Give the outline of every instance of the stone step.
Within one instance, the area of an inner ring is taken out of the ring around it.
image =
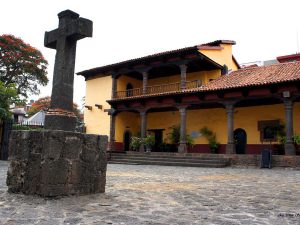
[[[108,154],[111,158],[114,157],[127,157],[125,158],[134,157],[138,157],[157,158],[176,158],[195,159],[226,159],[217,154],[199,154],[198,156],[192,155],[177,155],[169,154],[171,155],[163,154],[157,154],[141,153],[131,154],[133,153],[128,154],[120,153],[108,153]]]
[[[181,162],[163,161],[159,161],[141,160],[127,160],[124,159],[124,160],[113,161],[115,160],[109,161],[110,164],[121,164],[140,165],[154,165],[171,166],[175,166],[194,167],[203,167],[216,168],[220,168],[228,166],[228,164],[224,163],[208,163],[204,162],[200,163],[200,162],[195,163],[189,162]]]
[[[122,155],[144,155],[159,156],[170,156],[179,157],[183,156],[188,157],[201,157],[206,156],[217,157],[221,157],[219,156],[224,154],[220,154],[202,153],[187,153],[169,152],[140,152],[130,151],[128,152],[113,153],[111,154]]]
[[[230,165],[230,160],[225,158],[221,155],[199,154],[200,155],[185,154],[185,155],[173,153],[146,152],[145,153],[135,152],[125,152],[123,153],[109,153],[108,155],[109,163],[127,164],[131,164],[136,165],[136,164],[147,165],[155,165],[178,166],[202,167],[225,167]]]
[[[221,159],[213,158],[200,158],[182,157],[160,157],[142,156],[112,156],[109,160],[119,161],[120,160],[140,160],[149,161],[147,160],[156,161],[165,161],[184,162],[201,162],[216,163],[220,162],[223,163],[227,163],[228,161],[228,159],[224,159],[220,158]]]

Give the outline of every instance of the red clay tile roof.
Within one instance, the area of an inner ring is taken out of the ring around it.
[[[266,85],[285,82],[294,81],[300,81],[300,62],[292,62],[288,63],[277,64],[266,66],[251,68],[246,68],[238,70],[233,72],[228,75],[221,76],[220,78],[214,80],[203,86],[198,89],[202,91],[222,90],[235,88]]]
[[[128,97],[122,99],[135,99],[140,98],[145,98],[153,96],[161,96],[177,94],[192,93],[202,92],[223,90],[227,90],[237,88],[249,87],[269,85],[272,84],[289,82],[296,81],[300,81],[300,62],[292,62],[288,63],[284,63],[252,68],[246,68],[240,69],[231,73],[227,75],[224,75],[198,88],[188,89],[184,90],[145,95]],[[109,102],[117,101],[121,99],[121,98],[117,99],[109,100]]]
[[[103,66],[94,68],[87,70],[82,71],[77,73],[77,75],[81,75],[86,76],[92,74],[101,73],[113,70],[119,69],[132,63],[143,63],[147,60],[153,59],[162,56],[176,56],[180,54],[187,53],[193,53],[198,51],[198,47],[196,46],[190,46],[192,47],[187,47],[179,49],[153,54],[146,56],[128,60],[116,63]]]
[[[198,46],[198,49],[201,50],[222,50],[223,48],[219,46],[213,46],[202,45]]]
[[[228,44],[235,45],[236,43],[235,41],[229,40],[217,40],[215,41],[199,45],[202,46],[219,46],[221,44]]]
[[[183,48],[174,50],[157,53],[146,56],[128,60],[125,61],[112,64],[86,70],[77,73],[77,75],[81,75],[86,76],[93,75],[99,73],[104,73],[113,70],[119,69],[130,64],[144,63],[146,61],[154,59],[161,56],[167,57],[176,56],[181,56],[179,55],[184,54],[194,53],[196,52],[206,58],[213,63],[214,61],[209,58],[201,53],[197,51],[202,47],[206,46],[211,47],[217,47],[217,49],[220,44],[230,44],[234,45],[236,43],[235,41],[225,40],[217,40],[215,41],[199,45],[188,47]]]
[[[297,54],[286,55],[284,56],[280,56],[276,58],[278,61],[282,63],[287,62],[296,61],[300,61],[300,53],[296,53]]]

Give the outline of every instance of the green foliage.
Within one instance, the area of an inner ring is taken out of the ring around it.
[[[293,140],[295,144],[300,145],[300,136],[296,134],[293,136]]]
[[[179,144],[180,140],[180,127],[179,125],[175,125],[169,128],[171,130],[170,133],[167,134],[167,138],[170,142],[172,144]]]
[[[280,124],[281,125],[276,126],[273,128],[276,134],[278,142],[281,144],[284,144],[286,141],[286,137],[285,139],[286,133],[285,135],[284,125]]]
[[[174,144],[178,145],[180,142],[180,127],[179,125],[175,125],[169,128],[171,130],[170,133],[167,134],[167,138],[168,142],[172,143],[170,144]],[[186,135],[186,141],[187,145],[192,145],[194,144],[194,140],[193,139],[190,135]]]
[[[130,148],[131,148],[135,151],[139,150],[140,147],[142,143],[142,139],[138,137],[132,136],[131,139],[130,144]]]
[[[152,135],[148,135],[144,138],[143,142],[146,147],[151,148],[155,145],[155,137]]]
[[[40,131],[44,129],[40,127],[33,127],[35,126],[29,127],[31,126],[17,124],[13,124],[12,129],[15,130],[31,130]]]
[[[295,135],[294,134],[292,138],[294,143],[294,144],[299,145],[300,145],[300,136],[296,134]],[[278,140],[280,143],[280,144],[284,145],[286,142],[286,136],[278,136]]]
[[[186,135],[186,141],[187,145],[194,145],[194,140],[190,135]]]
[[[209,146],[211,150],[212,151],[216,151],[219,145],[219,144],[216,139],[216,133],[215,133],[206,127],[204,127],[200,129],[200,133],[207,139]]]
[[[3,82],[0,81],[0,119],[6,119],[10,118],[11,114],[9,110],[9,106],[14,103],[21,103],[17,95],[17,92],[15,86],[12,84],[5,86]]]
[[[131,137],[130,147],[134,150],[136,151],[139,150],[139,149],[142,144],[149,148],[152,148],[155,144],[155,137],[152,135],[148,135],[144,138],[137,137],[135,136]]]
[[[48,84],[47,72],[47,68],[48,62],[44,58],[41,52],[28,44],[24,43],[22,39],[14,37],[13,35],[5,35],[0,35],[0,79],[7,87],[12,84],[14,84],[16,88],[17,94],[27,98],[29,94],[39,94],[38,84],[44,86]]]

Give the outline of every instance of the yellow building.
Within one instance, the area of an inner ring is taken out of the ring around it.
[[[86,108],[84,115],[87,133],[109,135],[110,141],[109,149],[116,151],[130,151],[129,141],[132,136],[139,136],[143,138],[151,133],[155,138],[155,145],[152,151],[177,151],[177,147],[165,144],[170,142],[168,134],[172,131],[171,127],[180,126],[180,140],[178,144],[178,152],[208,153],[215,149],[218,153],[259,154],[266,144],[273,145],[274,154],[295,154],[296,150],[293,140],[293,134],[300,134],[300,105],[299,101],[300,91],[300,62],[294,62],[261,67],[241,69],[232,54],[232,48],[235,42],[226,40],[219,40],[209,43],[160,53],[80,72],[86,79]],[[204,126],[215,135],[218,146],[217,151],[208,141],[203,132]],[[280,149],[276,134],[280,129],[286,132],[286,141],[283,149]],[[187,145],[187,136],[194,140],[194,145]],[[141,146],[142,152],[145,146]]]

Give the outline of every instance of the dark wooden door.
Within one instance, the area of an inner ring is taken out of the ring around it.
[[[151,150],[154,151],[158,152],[162,150],[160,148],[163,142],[163,133],[164,129],[149,129],[148,131],[152,133],[153,136],[154,134],[155,140],[155,144],[153,149]]]
[[[243,129],[239,128],[234,131],[234,135],[236,146],[235,145],[236,149],[236,153],[239,154],[244,154],[246,153],[247,137],[246,131]]]
[[[130,146],[131,132],[129,131],[125,131],[124,136],[124,142],[123,140],[124,146],[124,151],[128,151],[130,150]]]
[[[156,130],[155,133],[155,149],[156,151],[160,151],[160,148],[163,141],[163,130]]]

